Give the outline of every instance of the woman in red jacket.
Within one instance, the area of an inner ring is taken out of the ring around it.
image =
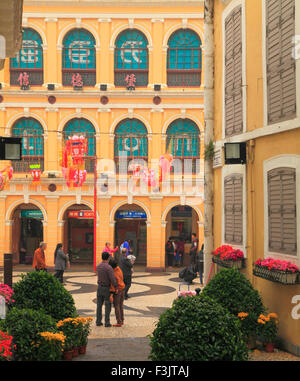
[[[123,273],[119,266],[118,266],[116,261],[112,258],[109,262],[110,266],[112,267],[114,271],[114,275],[117,281],[117,293],[115,293],[116,289],[112,284],[109,291],[113,293],[113,301],[117,323],[118,324],[112,325],[115,327],[121,327],[124,323],[124,311],[123,307],[124,299],[124,295],[125,285],[123,279]]]

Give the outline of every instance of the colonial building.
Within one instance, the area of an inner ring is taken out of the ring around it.
[[[300,292],[300,284],[285,285],[253,275],[253,264],[257,259],[271,257],[276,259],[287,260],[299,266],[300,261],[300,150],[298,142],[300,138],[300,70],[299,49],[300,21],[300,3],[294,0],[236,0],[228,1],[214,0],[215,82],[215,95],[214,134],[215,138],[214,187],[214,228],[215,248],[226,243],[242,249],[246,256],[246,267],[243,271],[262,295],[265,305],[273,312],[279,314],[279,333],[285,348],[300,356],[300,333],[298,315],[294,313]],[[225,143],[246,143],[246,163],[227,165],[223,161],[218,159],[223,153]]]
[[[1,136],[22,137],[22,162],[12,162],[14,176],[0,193],[0,253],[12,252],[15,263],[30,262],[30,257],[41,240],[48,242],[46,261],[49,266],[53,265],[53,255],[56,244],[62,242],[66,251],[70,253],[72,263],[93,263],[99,261],[103,247],[107,241],[116,246],[126,239],[131,240],[138,263],[146,265],[147,269],[161,270],[165,269],[165,241],[170,236],[184,239],[187,254],[193,231],[203,240],[203,176],[201,163],[204,153],[203,137],[204,129],[203,102],[203,1],[193,0],[156,1],[139,1],[129,2],[124,0],[96,1],[41,1],[25,0],[23,18],[23,42],[18,54],[5,62],[4,70],[0,73],[1,91],[0,116]],[[60,157],[64,142],[73,135],[84,135],[88,143],[85,165],[88,177],[81,187],[71,189],[63,176]],[[170,175],[171,181],[155,191],[139,185],[135,188],[129,185],[133,175],[119,165],[122,161],[128,164],[135,159],[154,169],[161,155],[166,153],[172,154],[176,164]],[[39,185],[34,183],[31,172],[33,165],[38,166],[42,173]],[[96,206],[96,238],[93,234],[93,212]],[[93,240],[96,239],[96,259],[93,255]],[[2,170],[11,162],[1,162]],[[93,200],[96,188],[96,205]],[[4,260],[0,254],[0,266]]]

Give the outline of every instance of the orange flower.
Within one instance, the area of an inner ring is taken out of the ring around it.
[[[259,318],[257,321],[257,322],[261,324],[265,324],[265,321]]]
[[[278,319],[278,315],[275,313],[269,313],[268,317],[271,318]]]

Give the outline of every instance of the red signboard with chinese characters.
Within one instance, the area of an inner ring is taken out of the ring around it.
[[[71,218],[91,219],[94,218],[94,212],[92,211],[69,211],[68,213],[68,217]]]

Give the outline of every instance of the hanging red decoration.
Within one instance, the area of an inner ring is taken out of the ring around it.
[[[62,165],[62,173],[64,177],[67,181],[67,186],[72,188],[73,187],[81,187],[86,179],[86,171],[84,168],[84,159],[87,153],[87,140],[84,136],[80,136],[74,135],[67,140],[61,153],[60,162],[61,167]]]
[[[0,171],[0,191],[2,191],[7,184],[8,184],[11,179],[13,175],[13,168],[11,167],[7,167],[2,171]]]

